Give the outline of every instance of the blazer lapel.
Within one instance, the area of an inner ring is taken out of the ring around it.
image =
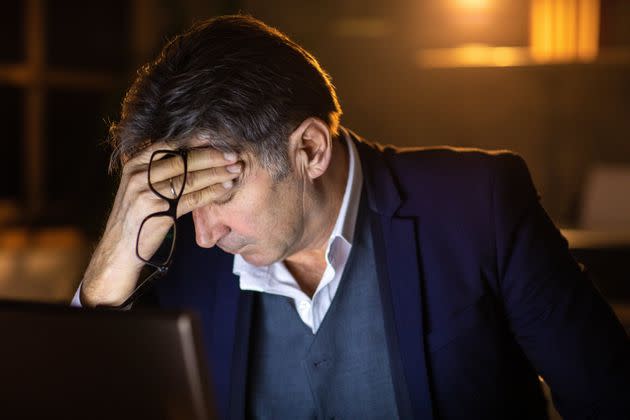
[[[417,218],[405,218],[397,216],[396,212],[403,202],[390,171],[383,159],[385,155],[359,140],[357,136],[351,133],[355,140],[361,159],[370,210],[374,241],[375,257],[379,280],[393,376],[400,416],[405,419],[411,417],[425,419],[433,419],[433,412],[426,358],[423,309],[422,282],[419,251],[417,241]]]
[[[229,272],[229,278],[219,279],[217,286],[211,331],[212,336],[210,353],[212,362],[212,374],[216,388],[216,403],[222,416],[232,419],[241,419],[245,417],[245,404],[249,341],[251,322],[253,296],[252,292],[241,291],[238,285],[238,278]]]
[[[230,400],[229,419],[245,419],[245,413],[247,389],[246,385],[247,381],[247,375],[248,359],[250,343],[250,335],[254,294],[250,291],[241,291],[239,295],[238,314],[236,318],[236,334],[234,340],[232,367],[232,374],[230,392]]]

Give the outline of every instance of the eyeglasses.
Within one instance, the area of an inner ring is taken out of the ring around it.
[[[165,275],[171,263],[176,241],[176,230],[177,207],[186,185],[187,173],[187,150],[157,150],[151,154],[148,171],[148,184],[153,193],[168,203],[169,207],[166,211],[157,212],[150,214],[143,219],[139,229],[136,244],[136,256],[147,265],[156,270],[139,283],[133,293],[117,308],[127,309],[143,294],[148,290],[148,285]],[[167,181],[158,182],[155,178],[155,163],[165,159],[179,159],[181,165],[184,169],[183,177],[179,185],[175,186],[172,178]],[[155,246],[148,243],[148,235],[156,230],[165,228],[169,229],[156,252]]]

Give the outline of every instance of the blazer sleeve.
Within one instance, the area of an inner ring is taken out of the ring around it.
[[[492,202],[498,287],[510,327],[517,341],[531,362],[550,387],[554,404],[564,419],[611,419],[630,418],[630,340],[611,308],[599,293],[580,264],[575,261],[569,252],[568,243],[550,219],[541,205],[526,165],[522,158],[514,154],[502,154],[495,159],[492,186]]]

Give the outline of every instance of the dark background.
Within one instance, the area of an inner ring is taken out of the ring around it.
[[[587,57],[571,51],[545,58],[533,57],[532,32],[544,22],[533,11],[538,4],[558,19],[573,14],[554,0],[338,0],[308,1],[274,0],[212,1],[190,0],[81,1],[5,0],[0,6],[0,122],[2,129],[0,173],[0,294],[4,297],[44,300],[69,300],[104,225],[117,185],[116,176],[108,176],[109,147],[104,143],[109,121],[116,119],[120,103],[137,67],[153,57],[167,38],[188,27],[195,20],[227,13],[248,12],[281,30],[310,50],[333,77],[344,112],[342,123],[370,140],[405,146],[446,145],[514,150],[525,157],[548,214],[562,228],[582,229],[586,184],[592,169],[604,164],[627,169],[630,164],[630,2],[619,0],[569,0],[587,19],[593,11],[595,53]],[[630,299],[630,276],[621,263],[630,259],[628,242],[602,241],[594,245],[574,244],[582,260],[600,258],[591,264],[614,268],[612,273],[600,274],[602,289],[611,301]],[[581,29],[566,26],[552,28],[556,37],[569,30],[569,37],[579,37]],[[615,234],[630,231],[630,224],[612,228]]]

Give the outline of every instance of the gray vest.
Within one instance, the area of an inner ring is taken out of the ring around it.
[[[258,294],[254,312],[253,336],[251,341],[247,404],[248,417],[267,419],[390,419],[398,417],[392,380],[378,283],[373,253],[372,235],[366,209],[366,203],[362,198],[355,233],[355,238],[349,259],[332,303],[315,336],[301,320],[290,300],[285,297],[264,293]]]

